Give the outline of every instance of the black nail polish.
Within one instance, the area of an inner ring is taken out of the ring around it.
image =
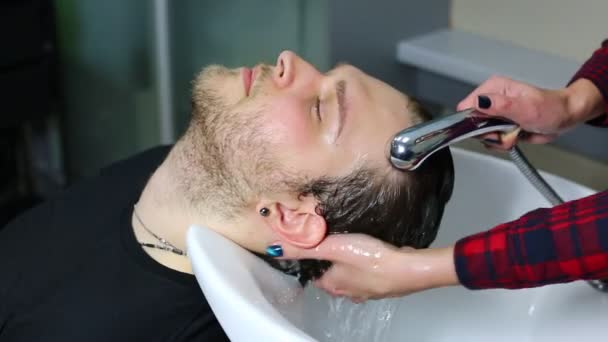
[[[283,251],[282,246],[278,245],[271,245],[266,248],[266,253],[268,256],[275,257],[279,257],[283,256]]]
[[[487,138],[486,138],[482,140],[484,141],[483,142],[495,145],[497,145],[501,144],[501,141],[499,140]]]
[[[489,97],[484,95],[479,95],[478,98],[478,106],[483,109],[487,109],[491,107],[491,101]]]

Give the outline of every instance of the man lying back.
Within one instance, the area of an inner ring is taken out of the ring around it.
[[[191,123],[175,146],[154,148],[102,170],[99,176],[68,188],[64,193],[17,218],[0,232],[0,341],[100,341],[181,340],[214,341],[226,338],[192,274],[190,261],[184,253],[186,231],[192,223],[210,228],[256,254],[263,254],[267,246],[277,242],[312,248],[331,233],[366,233],[398,246],[426,247],[433,241],[453,185],[453,165],[448,149],[436,153],[415,172],[403,172],[391,167],[388,158],[388,141],[401,129],[428,119],[417,104],[395,89],[349,65],[341,65],[324,74],[288,50],[279,55],[275,66],[263,65],[232,70],[213,65],[204,69],[193,82]],[[300,261],[295,267],[268,260],[276,266],[299,276],[301,282],[320,276],[329,263],[313,260]]]

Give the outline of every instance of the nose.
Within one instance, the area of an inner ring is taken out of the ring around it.
[[[320,76],[319,71],[307,62],[291,51],[283,51],[278,56],[276,65],[273,72],[273,79],[278,88],[283,89],[290,87],[301,87]],[[300,84],[295,86],[294,83]]]
[[[288,86],[293,82],[294,74],[294,67],[296,57],[294,53],[290,51],[284,51],[279,54],[275,68],[273,77],[276,83],[279,88],[284,88]]]

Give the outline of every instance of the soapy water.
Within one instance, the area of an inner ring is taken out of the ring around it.
[[[308,285],[303,289],[287,289],[275,297],[278,309],[288,320],[317,340],[325,342],[343,341],[362,342],[378,342],[387,341],[394,315],[401,301],[393,299],[373,300],[357,304],[344,297],[333,297],[312,285]]]

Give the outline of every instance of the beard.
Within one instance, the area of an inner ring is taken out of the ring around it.
[[[178,183],[186,198],[194,208],[203,211],[212,210],[214,214],[219,214],[225,218],[231,218],[262,194],[296,188],[295,179],[282,169],[276,157],[272,152],[276,144],[272,140],[272,134],[264,128],[263,106],[248,112],[231,110],[232,105],[217,90],[217,84],[227,78],[240,76],[240,72],[219,66],[211,66],[204,69],[195,80],[192,98],[193,113],[189,126],[179,143],[178,164]],[[271,76],[272,68],[262,67],[256,83],[250,93],[250,97],[263,97],[262,87],[263,80]]]

